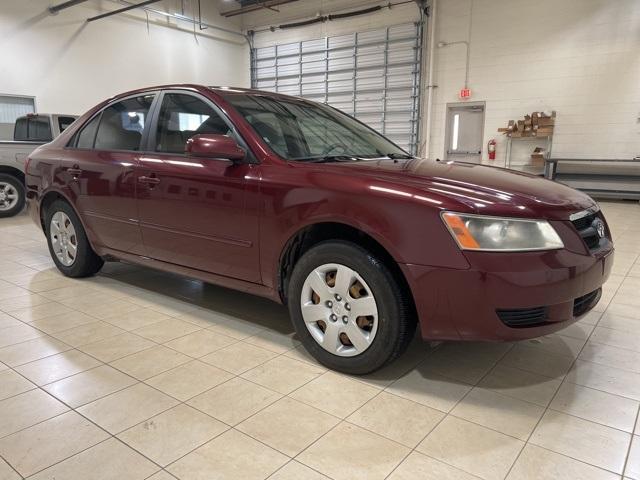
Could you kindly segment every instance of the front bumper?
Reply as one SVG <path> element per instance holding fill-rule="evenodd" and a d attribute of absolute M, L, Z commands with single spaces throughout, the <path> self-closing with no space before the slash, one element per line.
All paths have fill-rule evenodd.
<path fill-rule="evenodd" d="M 595 306 L 599 298 L 599 290 L 608 278 L 613 264 L 613 247 L 609 246 L 597 252 L 586 255 L 565 249 L 541 252 L 496 253 L 482 252 L 464 252 L 471 267 L 463 270 L 405 264 L 401 266 L 413 293 L 423 338 L 431 340 L 499 340 L 506 341 L 532 338 L 555 332 L 571 324 L 578 318 L 574 316 L 574 301 L 578 306 L 585 297 L 589 301 L 575 311 L 582 315 Z M 537 322 L 527 326 L 509 326 L 502 313 L 543 308 L 544 316 Z"/>

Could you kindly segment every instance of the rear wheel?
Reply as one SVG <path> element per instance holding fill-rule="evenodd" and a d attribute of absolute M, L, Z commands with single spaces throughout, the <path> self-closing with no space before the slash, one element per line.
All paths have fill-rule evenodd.
<path fill-rule="evenodd" d="M 83 227 L 77 215 L 67 202 L 61 200 L 57 200 L 48 207 L 45 217 L 46 234 L 50 253 L 58 269 L 65 275 L 71 277 L 84 277 L 93 275 L 101 269 L 104 263 L 102 259 L 94 252 L 88 241 Z"/>
<path fill-rule="evenodd" d="M 331 241 L 319 244 L 307 251 L 296 264 L 289 281 L 288 304 L 296 331 L 307 350 L 319 361 L 330 368 L 350 374 L 365 374 L 380 368 L 397 357 L 406 349 L 415 331 L 415 318 L 412 314 L 411 303 L 407 292 L 400 288 L 399 282 L 385 265 L 367 251 L 351 243 L 340 241 Z"/>
<path fill-rule="evenodd" d="M 13 216 L 19 213 L 23 210 L 25 203 L 25 188 L 23 182 L 18 178 L 8 174 L 0 174 L 0 218 Z"/>

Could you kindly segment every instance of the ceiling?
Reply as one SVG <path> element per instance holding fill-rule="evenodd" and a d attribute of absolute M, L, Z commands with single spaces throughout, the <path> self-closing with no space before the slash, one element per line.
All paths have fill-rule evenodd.
<path fill-rule="evenodd" d="M 383 3 L 379 0 L 216 0 L 218 11 L 222 14 L 239 9 L 244 6 L 249 7 L 262 3 L 270 1 L 269 5 L 280 2 L 281 3 L 270 8 L 257 8 L 252 11 L 231 18 L 240 18 L 240 23 L 243 29 L 251 29 L 299 20 L 312 18 L 319 14 L 325 14 L 358 9 L 367 6 L 378 5 Z"/>

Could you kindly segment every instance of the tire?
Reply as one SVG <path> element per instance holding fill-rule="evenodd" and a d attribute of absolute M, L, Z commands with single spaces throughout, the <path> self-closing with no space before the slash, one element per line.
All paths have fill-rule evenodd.
<path fill-rule="evenodd" d="M 305 347 L 314 358 L 331 369 L 350 374 L 361 375 L 373 372 L 394 360 L 406 350 L 415 333 L 416 319 L 409 292 L 404 289 L 386 265 L 365 249 L 346 241 L 327 241 L 314 246 L 303 255 L 295 265 L 288 284 L 288 308 L 297 334 Z M 349 296 L 345 298 L 335 293 L 345 291 L 344 285 Z M 372 315 L 358 316 L 358 312 L 369 313 L 375 311 Z M 358 298 L 353 297 L 354 288 L 357 295 L 366 294 Z M 359 342 L 353 341 L 350 336 L 352 331 L 354 339 L 359 338 Z M 338 343 L 333 342 L 338 330 Z M 329 290 L 324 290 L 323 279 Z M 321 319 L 317 322 L 312 321 L 317 317 Z"/>
<path fill-rule="evenodd" d="M 0 218 L 12 217 L 19 213 L 24 209 L 25 203 L 25 187 L 23 182 L 18 178 L 12 175 L 6 174 L 0 174 Z"/>
<path fill-rule="evenodd" d="M 97 273 L 102 268 L 104 261 L 93 250 L 87 239 L 83 226 L 74 210 L 66 201 L 56 199 L 47 209 L 45 213 L 45 225 L 48 247 L 52 258 L 58 269 L 66 276 L 74 278 L 88 277 Z M 75 252 L 66 256 L 61 251 L 61 238 L 66 232 L 65 244 L 67 252 L 71 252 L 75 246 Z"/>

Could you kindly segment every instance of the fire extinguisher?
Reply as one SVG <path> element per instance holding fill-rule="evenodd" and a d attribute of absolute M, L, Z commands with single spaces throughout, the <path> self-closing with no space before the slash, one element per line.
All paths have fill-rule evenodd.
<path fill-rule="evenodd" d="M 496 156 L 496 139 L 492 139 L 488 142 L 487 147 L 489 158 L 489 160 L 495 160 Z"/>

